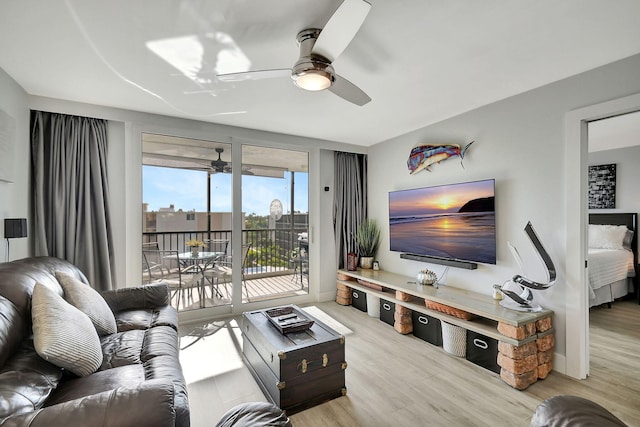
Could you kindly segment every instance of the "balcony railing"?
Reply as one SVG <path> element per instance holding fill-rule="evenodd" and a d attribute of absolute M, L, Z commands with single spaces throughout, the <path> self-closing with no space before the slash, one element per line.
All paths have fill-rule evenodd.
<path fill-rule="evenodd" d="M 274 275 L 283 274 L 290 274 L 300 267 L 300 252 L 301 246 L 299 237 L 301 233 L 307 233 L 307 228 L 302 229 L 258 229 L 242 231 L 242 244 L 251 243 L 251 249 L 247 256 L 246 265 L 247 269 L 246 274 Z M 174 250 L 185 252 L 191 249 L 185 245 L 189 240 L 196 239 L 204 242 L 225 240 L 229 242 L 227 248 L 227 255 L 232 255 L 232 230 L 213 230 L 211 231 L 159 232 L 143 232 L 143 249 Z M 308 250 L 308 246 L 305 243 L 303 251 Z"/>

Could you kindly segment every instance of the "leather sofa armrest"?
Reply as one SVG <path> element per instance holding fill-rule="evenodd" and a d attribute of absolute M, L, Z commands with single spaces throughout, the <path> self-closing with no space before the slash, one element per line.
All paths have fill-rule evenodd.
<path fill-rule="evenodd" d="M 102 292 L 102 295 L 114 313 L 124 310 L 132 309 L 155 308 L 169 305 L 169 289 L 167 283 L 156 283 L 135 287 L 106 291 Z"/>
<path fill-rule="evenodd" d="M 1 427 L 46 427 L 55 426 L 76 427 L 93 426 L 116 427 L 127 425 L 142 427 L 175 427 L 174 390 L 172 381 L 162 380 L 149 380 L 134 388 L 127 388 L 123 387 L 46 407 L 36 411 L 11 417 L 4 420 Z"/>
<path fill-rule="evenodd" d="M 558 395 L 547 399 L 538 405 L 531 419 L 530 427 L 560 427 L 583 426 L 614 427 L 627 427 L 624 423 L 605 408 L 594 402 L 587 399 L 576 396 L 566 395 Z"/>

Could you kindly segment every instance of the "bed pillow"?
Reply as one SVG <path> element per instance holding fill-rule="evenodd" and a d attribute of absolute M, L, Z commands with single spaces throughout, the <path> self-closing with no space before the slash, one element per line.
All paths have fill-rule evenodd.
<path fill-rule="evenodd" d="M 588 245 L 590 248 L 609 249 L 623 249 L 623 242 L 627 231 L 627 227 L 623 225 L 618 226 L 614 225 L 598 225 L 590 224 L 588 231 Z"/>
<path fill-rule="evenodd" d="M 87 315 L 91 320 L 100 336 L 113 334 L 117 332 L 117 327 L 115 318 L 110 308 L 102 296 L 96 291 L 88 285 L 84 283 L 67 273 L 61 272 L 56 272 L 55 275 L 63 290 L 65 300 Z"/>
<path fill-rule="evenodd" d="M 95 328 L 89 317 L 67 302 L 55 292 L 40 283 L 36 283 L 32 295 L 32 317 L 34 345 L 36 351 L 40 357 L 79 376 L 87 376 L 96 371 L 101 365 L 103 357 L 100 341 Z"/>
<path fill-rule="evenodd" d="M 627 250 L 632 251 L 632 242 L 634 234 L 634 231 L 630 230 L 627 229 L 623 240 L 623 245 L 622 243 L 623 248 Z"/>

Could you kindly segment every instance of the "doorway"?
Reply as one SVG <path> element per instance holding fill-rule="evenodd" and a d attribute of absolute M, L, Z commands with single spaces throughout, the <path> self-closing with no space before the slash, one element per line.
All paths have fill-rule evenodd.
<path fill-rule="evenodd" d="M 589 214 L 596 222 L 606 224 L 629 222 L 628 226 L 634 228 L 637 235 L 637 218 L 634 222 L 632 215 L 640 213 L 640 199 L 638 195 L 637 184 L 640 180 L 640 170 L 637 166 L 640 162 L 640 112 L 633 112 L 588 122 L 588 158 L 590 181 L 594 180 L 589 189 Z M 627 267 L 624 263 L 625 259 L 633 259 L 630 269 L 637 270 L 637 236 L 630 237 L 627 242 L 621 242 L 625 250 L 597 249 L 601 247 L 612 247 L 615 243 L 606 232 L 615 233 L 621 230 L 612 228 L 592 230 L 590 224 L 587 236 L 590 274 L 588 279 L 589 295 L 588 322 L 590 334 L 589 359 L 607 360 L 607 354 L 614 355 L 615 348 L 602 352 L 602 346 L 596 343 L 602 340 L 603 330 L 610 334 L 618 334 L 619 340 L 626 340 L 630 336 L 625 333 L 633 316 L 637 316 L 638 293 L 638 279 L 633 279 L 634 284 L 629 284 L 627 279 L 620 279 L 627 276 Z"/>
<path fill-rule="evenodd" d="M 565 115 L 565 153 L 577 153 L 577 159 L 573 156 L 565 156 L 566 184 L 565 192 L 566 222 L 566 295 L 565 299 L 566 333 L 566 348 L 565 373 L 573 378 L 585 379 L 589 372 L 588 296 L 586 284 L 587 212 L 588 125 L 589 122 L 632 112 L 640 111 L 640 94 L 637 94 L 569 112 Z"/>

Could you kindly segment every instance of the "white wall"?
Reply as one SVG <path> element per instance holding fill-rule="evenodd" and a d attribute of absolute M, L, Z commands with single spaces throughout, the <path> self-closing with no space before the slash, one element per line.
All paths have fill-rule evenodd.
<path fill-rule="evenodd" d="M 8 75 L 0 68 L 0 109 L 13 119 L 15 127 L 11 164 L 13 168 L 13 182 L 0 181 L 0 232 L 3 238 L 0 244 L 0 262 L 6 261 L 8 256 L 7 251 L 7 239 L 4 239 L 4 218 L 29 218 L 30 195 L 29 188 L 30 161 L 29 140 L 29 116 L 28 97 L 25 91 Z M 31 232 L 32 224 L 28 223 L 28 238 L 10 239 L 10 261 L 28 256 L 31 239 Z"/>
<path fill-rule="evenodd" d="M 497 265 L 481 265 L 474 271 L 451 268 L 445 278 L 447 285 L 490 294 L 493 283 L 501 283 L 519 271 L 507 248 L 507 241 L 511 241 L 519 249 L 531 276 L 543 279 L 543 269 L 522 229 L 530 220 L 558 268 L 558 282 L 552 289 L 538 293 L 536 299 L 543 306 L 553 310 L 556 330 L 556 354 L 562 356 L 566 353 L 565 285 L 564 276 L 566 270 L 565 167 L 565 114 L 571 110 L 640 92 L 640 55 L 500 101 L 376 145 L 369 149 L 369 214 L 383 224 L 383 241 L 378 256 L 383 269 L 413 276 L 425 263 L 400 259 L 399 254 L 388 251 L 388 191 L 491 178 L 496 178 Z M 410 150 L 416 143 L 466 143 L 472 140 L 477 141 L 468 151 L 462 168 L 457 157 L 433 166 L 432 171 L 409 175 L 406 164 Z M 444 267 L 428 264 L 429 268 L 440 273 Z"/>

